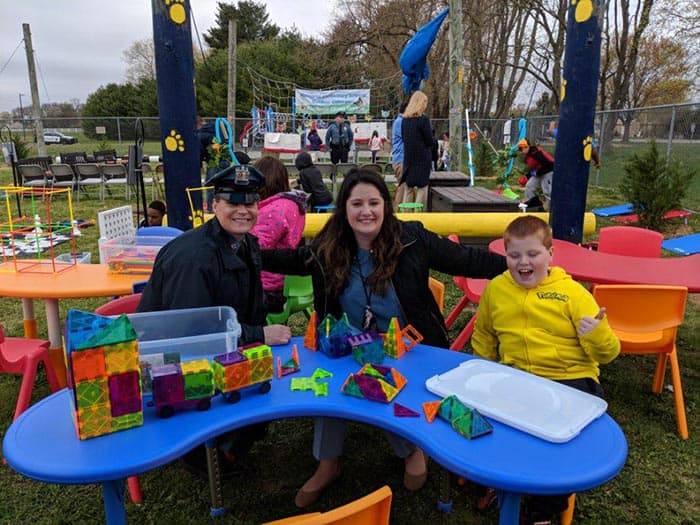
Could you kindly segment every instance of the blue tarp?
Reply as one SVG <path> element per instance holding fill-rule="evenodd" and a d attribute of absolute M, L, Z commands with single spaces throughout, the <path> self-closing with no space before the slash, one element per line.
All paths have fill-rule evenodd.
<path fill-rule="evenodd" d="M 399 61 L 400 66 L 403 73 L 402 81 L 403 87 L 406 93 L 410 93 L 419 89 L 422 80 L 428 78 L 429 74 L 429 70 L 427 64 L 427 55 L 436 38 L 441 25 L 449 12 L 449 8 L 447 8 L 426 24 L 420 28 L 415 34 L 406 44 L 401 54 Z"/>

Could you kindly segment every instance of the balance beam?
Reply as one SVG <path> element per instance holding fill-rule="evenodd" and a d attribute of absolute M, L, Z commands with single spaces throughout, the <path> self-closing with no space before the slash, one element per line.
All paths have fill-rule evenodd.
<path fill-rule="evenodd" d="M 403 213 L 397 214 L 398 218 L 405 221 L 419 221 L 429 230 L 444 236 L 454 233 L 461 237 L 492 238 L 501 237 L 507 225 L 523 213 L 517 212 L 507 213 L 499 212 L 477 213 L 445 213 L 431 212 L 429 213 Z M 332 214 L 326 213 L 307 213 L 305 228 L 303 234 L 305 238 L 313 238 L 325 224 Z M 584 214 L 583 234 L 591 234 L 595 232 L 596 222 L 594 213 L 588 212 Z M 549 222 L 549 213 L 543 212 L 527 214 L 542 218 L 545 222 Z"/>

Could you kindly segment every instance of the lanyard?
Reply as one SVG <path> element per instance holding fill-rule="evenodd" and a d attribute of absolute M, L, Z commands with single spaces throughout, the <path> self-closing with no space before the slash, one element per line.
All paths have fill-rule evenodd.
<path fill-rule="evenodd" d="M 362 327 L 363 332 L 372 330 L 376 331 L 377 327 L 376 319 L 371 309 L 372 288 L 368 281 L 369 276 L 365 277 L 362 268 L 362 262 L 360 261 L 359 256 L 354 257 L 357 263 L 361 281 L 363 292 L 365 296 L 366 302 L 365 308 L 363 316 Z"/>

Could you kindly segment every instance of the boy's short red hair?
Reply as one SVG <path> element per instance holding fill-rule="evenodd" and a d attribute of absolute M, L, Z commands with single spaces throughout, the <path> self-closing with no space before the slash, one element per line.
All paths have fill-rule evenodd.
<path fill-rule="evenodd" d="M 503 236 L 506 249 L 511 238 L 522 238 L 533 235 L 538 235 L 541 239 L 543 245 L 549 250 L 552 246 L 552 231 L 548 224 L 540 218 L 534 215 L 524 214 L 511 222 L 507 227 Z"/>

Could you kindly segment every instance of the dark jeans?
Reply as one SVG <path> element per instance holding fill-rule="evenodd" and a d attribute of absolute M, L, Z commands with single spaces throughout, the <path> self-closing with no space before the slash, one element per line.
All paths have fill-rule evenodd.
<path fill-rule="evenodd" d="M 330 156 L 332 164 L 338 164 L 339 162 L 346 163 L 348 162 L 348 155 L 349 149 L 339 146 L 331 146 Z"/>

